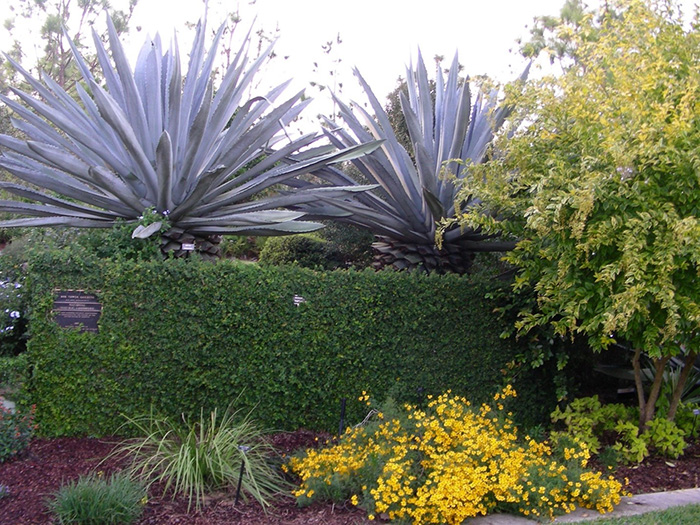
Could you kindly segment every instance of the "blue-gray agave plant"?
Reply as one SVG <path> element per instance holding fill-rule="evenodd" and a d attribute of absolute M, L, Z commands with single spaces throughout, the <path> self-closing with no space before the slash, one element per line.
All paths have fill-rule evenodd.
<path fill-rule="evenodd" d="M 440 219 L 454 217 L 458 207 L 470 206 L 471 201 L 456 203 L 457 189 L 469 178 L 470 166 L 484 161 L 488 146 L 509 113 L 509 108 L 497 104 L 497 89 L 486 95 L 480 92 L 473 104 L 468 83 L 460 80 L 458 59 L 456 55 L 445 79 L 439 69 L 433 88 L 430 83 L 423 58 L 419 55 L 416 67 L 407 68 L 407 98 L 402 92 L 400 101 L 413 151 L 413 158 L 397 138 L 385 110 L 359 72 L 355 72 L 369 100 L 373 115 L 358 104 L 351 107 L 337 100 L 346 128 L 329 121 L 328 135 L 336 147 L 348 147 L 372 140 L 383 140 L 381 147 L 351 162 L 370 183 L 378 185 L 376 190 L 359 195 L 352 201 L 339 202 L 321 201 L 302 207 L 314 215 L 331 217 L 369 229 L 375 234 L 375 267 L 392 266 L 401 269 L 423 268 L 428 271 L 448 271 L 462 273 L 468 270 L 475 251 L 501 251 L 512 247 L 510 243 L 496 241 L 476 231 L 455 227 L 445 232 L 441 250 L 436 247 L 436 230 Z M 317 172 L 319 176 L 339 186 L 357 183 L 348 175 L 334 168 L 325 168 Z"/>
<path fill-rule="evenodd" d="M 100 39 L 94 35 L 103 84 L 95 78 L 74 46 L 73 52 L 85 84 L 76 86 L 77 101 L 44 74 L 40 82 L 15 63 L 34 93 L 13 89 L 16 98 L 1 97 L 16 114 L 13 124 L 27 140 L 0 135 L 0 166 L 28 184 L 0 182 L 0 188 L 23 199 L 0 201 L 0 210 L 24 217 L 0 222 L 0 227 L 48 226 L 109 227 L 120 221 L 134 222 L 134 237 L 149 237 L 169 226 L 163 237 L 162 249 L 182 254 L 183 244 L 195 244 L 199 252 L 216 251 L 217 236 L 224 234 L 274 235 L 311 231 L 322 226 L 318 223 L 298 221 L 305 213 L 281 209 L 323 198 L 330 199 L 358 191 L 356 187 L 345 188 L 308 186 L 297 191 L 269 194 L 272 187 L 326 165 L 358 155 L 372 146 L 306 148 L 317 139 L 310 135 L 291 140 L 282 129 L 306 107 L 301 92 L 275 105 L 287 84 L 279 85 L 264 96 L 245 97 L 267 53 L 250 63 L 243 45 L 215 91 L 212 72 L 221 28 L 207 53 L 205 49 L 205 28 L 198 24 L 186 74 L 182 76 L 177 42 L 165 53 L 159 37 L 144 44 L 132 72 L 111 20 L 107 22 L 112 61 Z M 146 212 L 162 218 L 147 226 L 141 221 Z"/>

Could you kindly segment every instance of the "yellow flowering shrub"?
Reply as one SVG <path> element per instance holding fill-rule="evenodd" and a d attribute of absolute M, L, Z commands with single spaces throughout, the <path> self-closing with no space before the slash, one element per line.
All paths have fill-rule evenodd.
<path fill-rule="evenodd" d="M 400 410 L 382 410 L 368 424 L 347 430 L 340 440 L 321 449 L 311 449 L 290 460 L 288 467 L 302 479 L 294 493 L 300 506 L 319 500 L 348 501 L 367 510 L 370 520 L 380 515 L 390 519 L 413 524 L 458 524 L 467 518 L 499 511 L 546 518 L 571 511 L 577 506 L 608 512 L 619 502 L 624 489 L 617 480 L 585 469 L 590 455 L 585 446 L 571 440 L 560 440 L 554 447 L 525 436 L 521 439 L 503 403 L 517 393 L 509 386 L 494 396 L 493 403 L 474 408 L 464 397 L 454 396 L 449 392 L 429 401 L 425 410 L 407 404 Z M 369 401 L 364 391 L 359 401 Z"/>

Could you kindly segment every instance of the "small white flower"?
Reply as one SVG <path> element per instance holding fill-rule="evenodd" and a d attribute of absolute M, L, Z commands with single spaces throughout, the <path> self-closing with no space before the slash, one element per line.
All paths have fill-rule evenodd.
<path fill-rule="evenodd" d="M 16 319 L 20 318 L 21 315 L 19 311 L 13 311 L 11 312 L 10 313 L 10 318 Z"/>

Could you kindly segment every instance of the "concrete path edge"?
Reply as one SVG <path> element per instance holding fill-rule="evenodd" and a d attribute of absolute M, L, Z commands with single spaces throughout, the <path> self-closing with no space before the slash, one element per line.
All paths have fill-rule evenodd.
<path fill-rule="evenodd" d="M 630 497 L 624 497 L 611 513 L 601 514 L 591 509 L 578 509 L 571 513 L 556 518 L 552 523 L 571 523 L 585 521 L 590 521 L 602 518 L 615 518 L 643 514 L 648 512 L 664 510 L 671 507 L 695 504 L 700 504 L 700 488 L 637 495 Z M 526 525 L 540 522 L 517 516 L 497 514 L 465 520 L 464 525 Z"/>

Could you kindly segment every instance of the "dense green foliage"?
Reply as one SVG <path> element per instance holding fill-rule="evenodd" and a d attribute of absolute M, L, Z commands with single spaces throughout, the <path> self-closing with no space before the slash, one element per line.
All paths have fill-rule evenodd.
<path fill-rule="evenodd" d="M 563 432 L 557 430 L 551 433 L 550 438 L 555 441 L 565 435 L 570 438 L 585 444 L 592 453 L 598 455 L 602 462 L 616 467 L 617 462 L 640 463 L 653 451 L 660 455 L 675 458 L 681 455 L 686 446 L 686 438 L 691 439 L 697 434 L 692 415 L 698 405 L 682 405 L 679 415 L 679 423 L 666 419 L 664 414 L 659 413 L 646 430 L 641 433 L 636 423 L 639 410 L 619 403 L 602 405 L 597 396 L 576 399 L 562 410 L 559 406 L 552 414 L 552 421 L 565 429 Z"/>
<path fill-rule="evenodd" d="M 669 357 L 685 355 L 688 372 L 700 348 L 700 287 L 696 284 L 700 269 L 700 180 L 698 174 L 700 135 L 698 96 L 700 87 L 700 25 L 697 15 L 692 24 L 685 24 L 673 1 L 619 0 L 605 3 L 613 9 L 587 14 L 570 34 L 573 63 L 559 76 L 534 80 L 524 91 L 516 89 L 514 119 L 506 125 L 499 151 L 486 165 L 476 166 L 475 186 L 464 186 L 463 196 L 479 194 L 483 204 L 461 218 L 462 224 L 516 237 L 520 243 L 506 258 L 520 269 L 515 287 L 533 286 L 538 296 L 537 308 L 524 312 L 519 326 L 525 331 L 533 327 L 551 326 L 560 334 L 581 334 L 596 348 L 606 348 L 618 340 L 637 350 L 634 359 L 641 426 L 652 420 L 665 364 Z M 657 376 L 647 399 L 644 395 L 639 361 L 642 350 L 653 358 Z M 673 418 L 686 375 L 673 395 L 668 418 Z M 504 221 L 489 219 L 496 214 Z"/>
<path fill-rule="evenodd" d="M 511 379 L 521 398 L 516 418 L 531 424 L 549 417 L 555 397 L 548 367 L 505 374 L 506 365 L 518 351 L 513 342 L 499 338 L 504 326 L 490 313 L 494 305 L 484 297 L 502 284 L 470 281 L 467 277 L 345 271 L 318 273 L 298 267 L 260 267 L 223 261 L 215 265 L 193 261 L 96 260 L 85 253 L 66 250 L 38 254 L 29 262 L 31 304 L 29 356 L 33 372 L 25 393 L 38 407 L 37 417 L 43 435 L 112 434 L 123 422 L 120 412 L 136 418 L 153 408 L 164 416 L 178 417 L 182 412 L 197 418 L 201 409 L 226 408 L 238 395 L 241 409 L 255 409 L 260 424 L 269 428 L 337 428 L 341 398 L 355 399 L 363 388 L 383 397 L 390 393 L 399 401 L 419 402 L 427 393 L 438 393 L 450 388 L 479 402 L 497 385 Z M 51 318 L 54 289 L 80 289 L 96 293 L 103 306 L 99 333 L 93 334 L 60 328 Z M 348 421 L 364 417 L 360 404 L 348 402 Z M 294 295 L 306 300 L 295 307 Z"/>
<path fill-rule="evenodd" d="M 5 461 L 20 453 L 28 446 L 35 429 L 34 420 L 34 407 L 32 407 L 26 412 L 7 408 L 0 403 L 0 463 Z"/>
<path fill-rule="evenodd" d="M 332 270 L 342 268 L 351 268 L 361 269 L 369 266 L 372 259 L 371 245 L 373 236 L 368 232 L 351 225 L 339 223 L 327 222 L 324 228 L 315 233 L 273 238 L 268 240 L 260 252 L 260 263 L 277 265 L 295 263 L 307 268 Z"/>
<path fill-rule="evenodd" d="M 305 268 L 322 269 L 333 269 L 334 258 L 332 253 L 328 253 L 327 248 L 328 243 L 315 234 L 301 234 L 299 235 L 271 238 L 266 243 L 260 253 L 260 263 L 274 265 L 289 264 L 296 263 Z"/>

